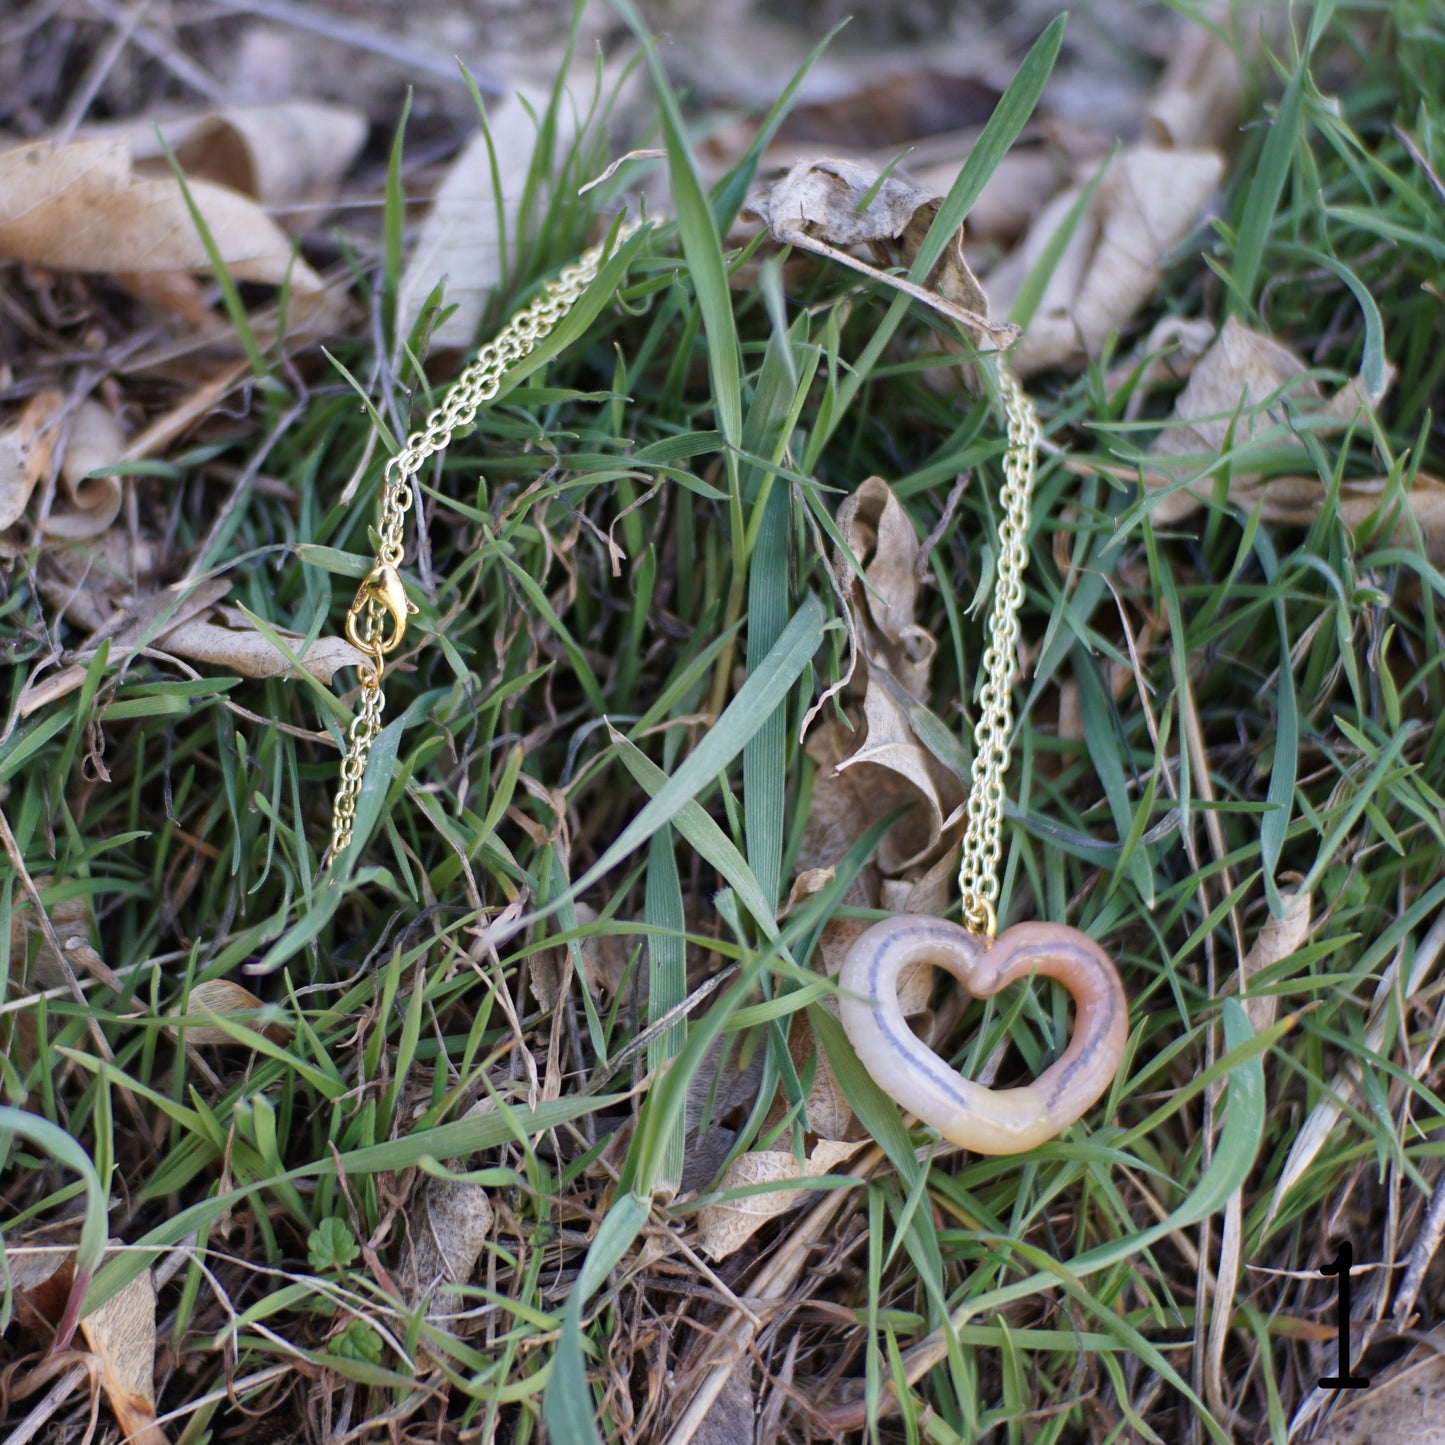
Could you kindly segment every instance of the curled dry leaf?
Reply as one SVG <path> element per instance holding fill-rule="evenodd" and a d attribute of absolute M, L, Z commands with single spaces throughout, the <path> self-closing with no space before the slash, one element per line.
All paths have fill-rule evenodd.
<path fill-rule="evenodd" d="M 1282 889 L 1280 896 L 1285 908 L 1282 918 L 1270 913 L 1242 963 L 1242 984 L 1246 991 L 1256 974 L 1299 951 L 1308 938 L 1311 922 L 1311 893 L 1298 889 Z M 1277 1016 L 1278 999 L 1274 994 L 1247 998 L 1245 1005 L 1252 1025 L 1257 1033 L 1272 1024 Z"/>
<path fill-rule="evenodd" d="M 836 518 L 837 531 L 847 544 L 850 557 L 836 550 L 833 563 L 839 593 L 845 601 L 850 632 L 873 666 L 886 668 L 914 697 L 923 698 L 936 645 L 933 635 L 916 623 L 916 611 L 925 561 L 922 548 L 910 518 L 885 481 L 875 476 L 864 481 L 840 506 Z"/>
<path fill-rule="evenodd" d="M 186 174 L 253 197 L 268 208 L 313 205 L 331 198 L 365 143 L 368 127 L 364 114 L 346 107 L 301 100 L 290 100 L 270 105 L 237 105 L 201 115 L 186 123 L 186 133 L 173 141 L 177 160 Z"/>
<path fill-rule="evenodd" d="M 1182 29 L 1159 84 L 1146 110 L 1146 125 L 1150 138 L 1158 144 L 1182 148 L 1224 146 L 1237 126 L 1243 76 L 1236 51 L 1217 34 L 1201 25 L 1189 24 Z"/>
<path fill-rule="evenodd" d="M 964 326 L 979 349 L 1006 349 L 1019 338 L 1018 327 L 988 320 L 988 299 L 963 256 L 964 227 L 958 227 L 922 287 L 849 255 L 849 248 L 867 245 L 880 265 L 909 267 L 917 254 L 943 199 L 894 171 L 881 179 L 879 169 L 868 162 L 834 158 L 797 162 L 782 179 L 752 196 L 741 215 L 764 223 L 777 243 L 805 249 L 906 293 Z"/>
<path fill-rule="evenodd" d="M 885 481 L 872 476 L 841 504 L 836 523 L 850 555 L 837 550 L 833 562 L 837 588 L 842 596 L 854 651 L 863 657 L 865 735 L 848 756 L 834 759 L 833 774 L 849 773 L 854 805 L 846 816 L 846 849 L 868 825 L 902 804 L 911 809 L 886 835 L 876 857 L 882 874 L 893 877 L 929 865 L 946 844 L 943 821 L 956 812 L 963 798 L 963 785 L 919 740 L 905 706 L 924 697 L 936 645 L 935 638 L 915 621 L 924 554 L 913 524 Z M 814 805 L 835 806 L 835 799 L 815 794 Z"/>
<path fill-rule="evenodd" d="M 171 176 L 149 178 L 135 173 L 125 137 L 109 136 L 56 146 L 45 140 L 0 152 L 0 256 L 54 269 L 106 273 L 207 272 L 211 265 L 177 180 Z M 293 295 L 299 299 L 321 292 L 322 281 L 303 260 L 293 257 L 291 241 L 253 200 L 227 188 L 199 179 L 190 183 L 189 191 L 228 270 L 235 279 L 278 285 L 288 277 Z"/>
<path fill-rule="evenodd" d="M 871 685 L 864 699 L 865 738 L 852 754 L 837 765 L 838 770 L 855 773 L 855 788 L 869 800 L 867 823 L 903 805 L 910 810 L 895 823 L 879 844 L 876 861 L 886 875 L 897 875 L 911 869 L 927 867 L 936 857 L 939 849 L 952 841 L 944 835 L 945 819 L 954 818 L 953 833 L 962 833 L 958 815 L 964 796 L 962 781 L 947 771 L 919 741 L 903 709 L 882 685 Z"/>
<path fill-rule="evenodd" d="M 806 1192 L 806 1187 L 787 1189 L 770 1189 L 725 1202 L 706 1206 L 698 1212 L 698 1248 L 715 1260 L 724 1259 L 741 1247 L 764 1223 L 796 1205 Z M 845 1142 L 821 1140 L 809 1151 L 805 1167 L 790 1153 L 770 1150 L 741 1154 L 722 1174 L 715 1187 L 721 1192 L 825 1175 L 856 1153 L 863 1141 Z"/>
<path fill-rule="evenodd" d="M 151 1271 L 147 1270 L 99 1308 L 81 1320 L 80 1328 L 91 1351 L 100 1360 L 102 1385 L 119 1426 L 129 1445 L 166 1445 L 167 1437 L 156 1423 L 154 1380 L 156 1353 L 156 1292 Z"/>
<path fill-rule="evenodd" d="M 109 529 L 119 514 L 122 498 L 121 480 L 117 474 L 88 475 L 120 460 L 126 445 L 125 431 L 107 407 L 90 397 L 78 405 L 66 431 L 60 470 L 62 489 L 68 505 L 53 507 L 40 523 L 45 534 L 75 540 L 95 538 Z"/>
<path fill-rule="evenodd" d="M 264 1001 L 242 986 L 226 978 L 199 982 L 191 989 L 187 1002 L 187 1017 L 202 1017 L 207 1014 L 252 1014 L 266 1007 Z M 238 1043 L 236 1035 L 220 1024 L 189 1023 L 182 1025 L 170 1025 L 172 1034 L 184 1033 L 185 1042 L 194 1045 L 225 1045 Z M 295 1031 L 283 1021 L 273 1020 L 262 1025 L 259 1031 L 273 1042 L 283 1045 L 291 1040 Z M 254 1029 L 254 1019 L 240 1020 Z"/>
<path fill-rule="evenodd" d="M 1010 357 L 1015 371 L 1022 377 L 1097 355 L 1104 341 L 1133 318 L 1157 288 L 1165 256 L 1189 233 L 1220 183 L 1224 167 L 1222 155 L 1211 149 L 1176 149 L 1136 143 L 1109 162 L 1085 214 L 1079 218 L 1024 337 Z M 1060 193 L 1044 210 L 1019 249 L 989 273 L 989 284 L 1002 309 L 1007 309 L 1033 268 L 1082 199 L 1086 188 L 1082 185 Z"/>
<path fill-rule="evenodd" d="M 834 553 L 834 582 L 844 606 L 863 699 L 861 734 L 831 717 L 808 736 L 807 751 L 817 766 L 809 812 L 797 854 L 793 902 L 830 883 L 835 865 L 867 829 L 902 805 L 909 808 L 882 839 L 874 860 L 856 874 L 842 900 L 845 905 L 942 913 L 956 862 L 956 836 L 962 829 L 963 782 L 919 740 L 912 721 L 926 693 L 936 639 L 915 621 L 925 555 L 910 519 L 886 483 L 874 476 L 840 506 L 836 526 L 849 551 Z M 825 1054 L 819 1052 L 805 1016 L 797 1015 L 790 1030 L 789 1045 L 798 1073 L 814 1068 L 814 1081 L 806 1101 L 808 1126 L 822 1142 L 846 1141 L 861 1133 Z M 930 1038 L 938 1021 L 928 1012 L 933 969 L 919 965 L 899 979 L 899 1006 L 911 1025 Z M 822 927 L 817 951 L 822 973 L 836 976 L 849 947 L 868 926 L 866 920 L 833 918 Z M 742 1212 L 776 1212 L 761 1198 Z M 836 1013 L 836 999 L 829 994 L 820 1005 Z M 776 1106 L 769 1123 L 782 1117 Z"/>

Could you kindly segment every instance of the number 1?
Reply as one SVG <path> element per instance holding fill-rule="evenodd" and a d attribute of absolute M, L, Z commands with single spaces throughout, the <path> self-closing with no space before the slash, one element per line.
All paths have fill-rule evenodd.
<path fill-rule="evenodd" d="M 1353 1249 L 1350 1241 L 1342 1241 L 1332 1262 L 1321 1268 L 1320 1273 L 1327 1277 L 1337 1276 L 1339 1280 L 1337 1302 L 1337 1318 L 1338 1374 L 1319 1378 L 1317 1383 L 1320 1389 L 1363 1389 L 1371 1383 L 1369 1377 L 1357 1377 L 1349 1375 L 1350 1361 L 1349 1333 L 1350 1329 L 1350 1273 L 1353 1262 Z"/>

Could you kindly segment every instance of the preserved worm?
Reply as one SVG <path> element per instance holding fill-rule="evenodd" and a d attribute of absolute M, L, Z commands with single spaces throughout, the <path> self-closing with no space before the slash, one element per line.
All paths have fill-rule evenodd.
<path fill-rule="evenodd" d="M 980 1154 L 1018 1154 L 1056 1136 L 1090 1109 L 1108 1088 L 1122 1061 L 1127 1036 L 1128 1006 L 1115 966 L 1095 942 L 1074 927 L 1042 922 L 1018 923 L 991 941 L 954 923 L 922 915 L 899 915 L 871 926 L 849 949 L 839 975 L 841 1021 L 862 1063 L 883 1092 L 952 1142 Z M 897 1000 L 900 971 L 921 962 L 947 970 L 974 998 L 986 998 L 1031 975 L 1056 979 L 1073 995 L 1077 1015 L 1073 1033 L 1065 1052 L 1031 1084 L 998 1090 L 978 1085 L 950 1067 L 910 1031 Z"/>

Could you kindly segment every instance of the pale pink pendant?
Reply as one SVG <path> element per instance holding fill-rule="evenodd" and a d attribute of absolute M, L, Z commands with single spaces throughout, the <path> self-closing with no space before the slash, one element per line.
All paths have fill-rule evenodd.
<path fill-rule="evenodd" d="M 1056 1136 L 1092 1107 L 1108 1087 L 1121 1064 L 1127 1036 L 1128 1004 L 1114 964 L 1094 941 L 1073 927 L 1039 921 L 1013 925 L 991 941 L 952 922 L 923 915 L 902 915 L 881 921 L 864 932 L 849 949 L 839 974 L 841 1022 L 862 1063 L 880 1088 L 906 1110 L 954 1143 L 978 1153 L 997 1155 L 1020 1153 Z M 985 998 L 1032 974 L 1060 981 L 1073 996 L 1077 1017 L 1069 1044 L 1058 1060 L 1027 1086 L 996 1090 L 976 1084 L 948 1066 L 910 1031 L 898 1003 L 899 972 L 917 962 L 946 969 L 974 998 Z"/>

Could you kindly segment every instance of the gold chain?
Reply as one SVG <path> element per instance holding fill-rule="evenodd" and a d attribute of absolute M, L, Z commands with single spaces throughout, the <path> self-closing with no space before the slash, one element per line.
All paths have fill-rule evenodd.
<path fill-rule="evenodd" d="M 998 381 L 1006 417 L 1009 446 L 1004 458 L 1004 484 L 1001 493 L 1000 553 L 993 606 L 988 622 L 975 744 L 959 881 L 965 927 L 991 939 L 996 932 L 997 872 L 1002 852 L 1002 824 L 1012 725 L 1011 692 L 1019 633 L 1018 613 L 1024 597 L 1022 575 L 1027 565 L 1029 516 L 1041 432 L 1034 404 L 1005 362 L 998 366 Z"/>
<path fill-rule="evenodd" d="M 358 799 L 371 748 L 380 732 L 385 700 L 382 685 L 385 657 L 397 648 L 405 634 L 408 616 L 418 611 L 406 595 L 399 568 L 403 557 L 405 519 L 412 502 L 412 480 L 429 457 L 444 450 L 458 431 L 471 427 L 479 408 L 497 396 L 508 369 L 531 353 L 553 330 L 595 278 L 610 247 L 604 242 L 561 271 L 534 302 L 517 314 L 459 375 L 437 408 L 429 414 L 423 427 L 409 436 L 404 447 L 387 462 L 383 475 L 375 562 L 348 609 L 345 635 L 368 659 L 360 670 L 361 704 L 350 725 L 333 812 L 332 858 L 349 847 Z M 612 248 L 622 243 L 642 222 L 623 222 Z"/>
<path fill-rule="evenodd" d="M 425 423 L 388 462 L 383 475 L 376 558 L 347 612 L 346 636 L 368 659 L 360 671 L 361 705 L 351 724 L 333 811 L 332 856 L 339 855 L 351 842 L 354 815 L 370 751 L 380 731 L 385 701 L 382 683 L 386 656 L 400 644 L 415 605 L 407 598 L 399 569 L 403 555 L 405 518 L 412 502 L 412 480 L 428 458 L 444 449 L 458 431 L 471 426 L 480 407 L 495 397 L 509 368 L 534 350 L 556 326 L 596 276 L 608 247 L 603 243 L 563 270 L 535 302 L 516 315 L 464 370 Z M 1041 429 L 1033 403 L 1005 363 L 997 374 L 1006 416 L 1009 447 L 1004 460 L 1003 514 L 994 604 L 987 627 L 983 682 L 959 879 L 965 926 L 991 937 L 995 933 L 1002 823 L 1012 724 L 1011 691 L 1019 629 L 1031 498 Z M 624 222 L 615 241 L 620 245 L 641 223 Z"/>

